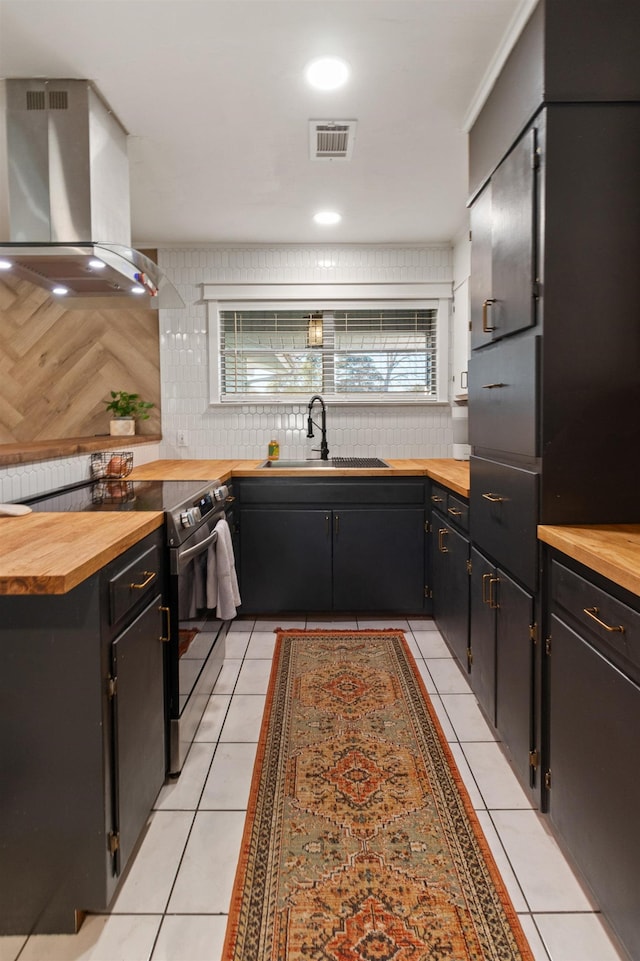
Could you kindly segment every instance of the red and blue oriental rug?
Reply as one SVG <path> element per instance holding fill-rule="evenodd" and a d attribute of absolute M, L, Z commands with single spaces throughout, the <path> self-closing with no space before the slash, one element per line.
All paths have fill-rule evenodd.
<path fill-rule="evenodd" d="M 532 961 L 532 956 L 488 848 L 402 631 L 280 631 L 278 636 L 222 961 Z"/>

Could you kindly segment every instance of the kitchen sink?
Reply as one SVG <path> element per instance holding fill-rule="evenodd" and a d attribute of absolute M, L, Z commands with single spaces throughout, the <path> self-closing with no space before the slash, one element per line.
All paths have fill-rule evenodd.
<path fill-rule="evenodd" d="M 304 460 L 268 459 L 258 465 L 258 469 L 298 469 L 302 470 L 313 469 L 356 468 L 367 469 L 384 468 L 389 469 L 390 465 L 384 460 L 373 457 L 356 457 L 352 458 L 338 457 L 327 460 L 315 459 Z"/>

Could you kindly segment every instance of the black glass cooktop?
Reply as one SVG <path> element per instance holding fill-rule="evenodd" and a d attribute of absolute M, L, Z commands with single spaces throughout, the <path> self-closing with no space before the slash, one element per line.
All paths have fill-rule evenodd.
<path fill-rule="evenodd" d="M 195 501 L 199 492 L 203 489 L 203 483 L 198 481 L 132 481 L 125 479 L 101 480 L 56 491 L 24 501 L 34 511 L 49 512 L 128 511 L 171 511 L 186 502 Z"/>

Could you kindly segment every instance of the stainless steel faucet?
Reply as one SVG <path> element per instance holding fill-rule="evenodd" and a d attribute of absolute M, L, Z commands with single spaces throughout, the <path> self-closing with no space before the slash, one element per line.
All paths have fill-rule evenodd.
<path fill-rule="evenodd" d="M 326 406 L 323 398 L 319 395 L 314 395 L 311 399 L 308 405 L 307 431 L 307 438 L 314 438 L 314 428 L 319 426 L 312 418 L 312 411 L 315 403 L 319 402 L 321 406 L 321 424 L 319 428 L 322 436 L 320 448 L 321 460 L 329 460 L 329 449 L 327 444 L 326 431 Z M 319 450 L 315 447 L 314 450 Z"/>

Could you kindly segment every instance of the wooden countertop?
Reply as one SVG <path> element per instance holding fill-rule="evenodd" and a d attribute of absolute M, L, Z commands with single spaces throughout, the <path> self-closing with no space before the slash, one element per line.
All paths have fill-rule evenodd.
<path fill-rule="evenodd" d="M 163 524 L 163 512 L 151 511 L 136 513 L 52 513 L 36 512 L 16 517 L 0 517 L 0 595 L 64 594 Z"/>
<path fill-rule="evenodd" d="M 538 526 L 538 536 L 540 540 L 640 597 L 640 524 L 627 525 L 560 526 L 542 525 Z"/>
<path fill-rule="evenodd" d="M 226 481 L 234 477 L 273 477 L 318 476 L 318 468 L 302 469 L 271 468 L 267 471 L 258 469 L 263 460 L 157 460 L 135 468 L 130 476 L 131 480 L 210 480 L 215 478 Z M 330 476 L 428 476 L 464 497 L 469 497 L 469 463 L 450 459 L 397 459 L 385 458 L 390 465 L 390 469 L 350 468 L 330 468 Z"/>
<path fill-rule="evenodd" d="M 78 437 L 18 444 L 0 444 L 0 468 L 16 464 L 30 463 L 49 459 L 111 449 L 127 449 L 133 446 L 151 443 L 157 443 L 162 440 L 162 436 L 158 434 L 138 434 L 131 437 L 113 437 L 109 435 L 100 435 L 88 437 Z"/>
<path fill-rule="evenodd" d="M 162 511 L 115 513 L 34 513 L 17 517 L 0 517 L 0 594 L 64 594 L 163 523 Z M 233 477 L 260 477 L 317 476 L 317 469 L 301 470 L 273 469 L 268 471 L 257 470 L 261 460 L 158 460 L 136 467 L 129 476 L 131 480 L 182 480 L 205 481 L 215 479 L 227 481 Z M 445 459 L 389 459 L 390 469 L 365 469 L 331 468 L 330 476 L 429 476 L 463 496 L 469 493 L 469 463 Z"/>

